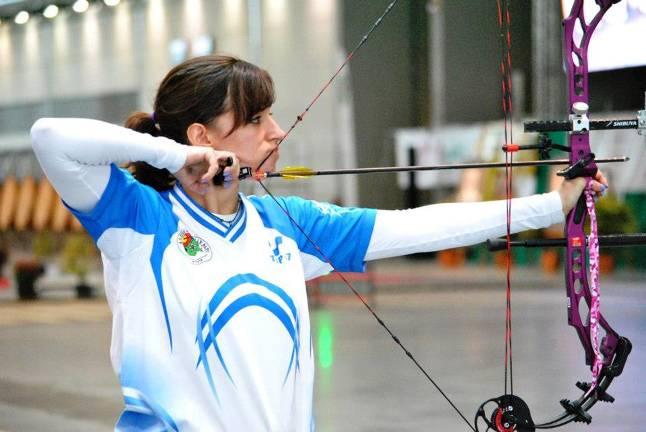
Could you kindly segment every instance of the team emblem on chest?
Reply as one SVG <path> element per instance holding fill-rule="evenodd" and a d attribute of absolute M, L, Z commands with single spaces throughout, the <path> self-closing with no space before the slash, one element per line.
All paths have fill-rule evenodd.
<path fill-rule="evenodd" d="M 190 258 L 193 264 L 200 264 L 211 259 L 212 253 L 211 249 L 208 243 L 201 238 L 194 235 L 188 231 L 181 228 L 177 236 L 177 244 L 182 254 Z"/>
<path fill-rule="evenodd" d="M 282 264 L 286 262 L 291 261 L 291 252 L 285 251 L 286 247 L 283 243 L 283 238 L 280 236 L 276 236 L 273 243 L 270 240 L 269 245 L 272 252 L 271 257 L 270 255 L 271 261 L 275 263 Z"/>

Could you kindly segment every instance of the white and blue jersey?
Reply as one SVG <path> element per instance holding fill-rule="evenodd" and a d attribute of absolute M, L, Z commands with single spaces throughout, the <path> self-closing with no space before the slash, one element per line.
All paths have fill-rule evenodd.
<path fill-rule="evenodd" d="M 178 186 L 167 192 L 159 193 L 137 182 L 127 172 L 112 165 L 108 185 L 94 209 L 88 213 L 73 211 L 95 240 L 102 253 L 106 290 L 114 316 L 112 348 L 112 359 L 123 389 L 125 407 L 116 430 L 223 431 L 305 431 L 313 429 L 312 399 L 313 395 L 314 362 L 306 293 L 304 281 L 330 271 L 329 266 L 271 197 L 240 197 L 240 206 L 235 218 L 227 223 L 202 208 Z M 334 256 L 334 266 L 341 271 L 362 271 L 375 219 L 375 210 L 342 208 L 297 198 L 279 198 L 280 203 L 328 256 Z"/>

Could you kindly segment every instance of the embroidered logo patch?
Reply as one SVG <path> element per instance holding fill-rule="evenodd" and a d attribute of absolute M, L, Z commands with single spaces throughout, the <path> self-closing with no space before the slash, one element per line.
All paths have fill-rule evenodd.
<path fill-rule="evenodd" d="M 212 253 L 211 249 L 208 243 L 199 237 L 195 236 L 188 231 L 183 229 L 178 232 L 177 241 L 178 246 L 181 252 L 190 258 L 193 264 L 200 264 L 211 259 Z"/>

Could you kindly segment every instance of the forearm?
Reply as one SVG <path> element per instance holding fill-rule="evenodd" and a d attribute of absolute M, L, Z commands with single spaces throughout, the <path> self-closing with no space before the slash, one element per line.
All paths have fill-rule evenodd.
<path fill-rule="evenodd" d="M 430 205 L 408 210 L 378 211 L 370 243 L 365 259 L 370 260 L 411 254 L 421 252 L 428 252 L 476 244 L 506 234 L 506 200 L 474 203 L 458 203 Z M 516 233 L 526 230 L 544 228 L 564 221 L 561 200 L 557 192 L 514 199 L 512 203 L 511 232 Z"/>
<path fill-rule="evenodd" d="M 183 165 L 186 159 L 186 148 L 166 138 L 155 137 L 98 120 L 70 118 L 61 119 L 45 118 L 36 121 L 31 130 L 32 144 L 37 157 L 45 173 L 55 188 L 68 205 L 83 211 L 92 210 L 104 191 L 109 179 L 111 163 L 121 163 L 131 161 L 144 161 L 158 168 L 165 168 L 172 172 L 178 171 Z"/>

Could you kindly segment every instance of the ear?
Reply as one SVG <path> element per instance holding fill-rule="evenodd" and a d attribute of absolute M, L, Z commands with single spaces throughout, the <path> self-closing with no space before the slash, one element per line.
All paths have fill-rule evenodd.
<path fill-rule="evenodd" d="M 211 146 L 211 137 L 205 125 L 198 123 L 192 123 L 187 129 L 187 137 L 190 145 L 199 146 Z"/>

